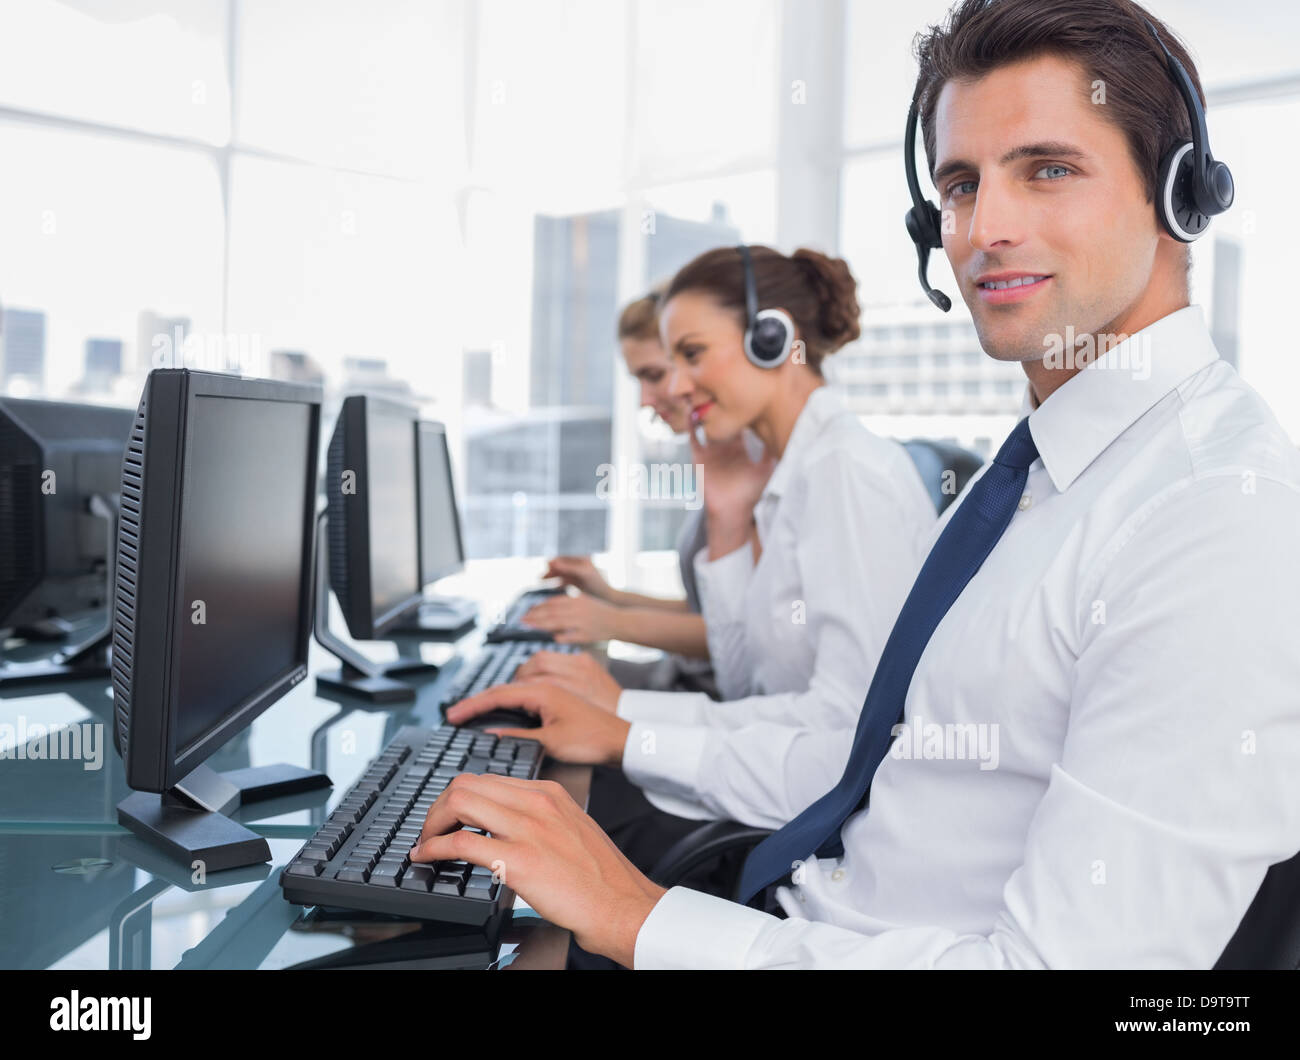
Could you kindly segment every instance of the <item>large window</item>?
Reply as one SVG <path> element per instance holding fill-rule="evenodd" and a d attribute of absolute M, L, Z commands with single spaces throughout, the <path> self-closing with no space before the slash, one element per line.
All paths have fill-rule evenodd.
<path fill-rule="evenodd" d="M 685 507 L 682 499 L 599 491 L 607 466 L 630 483 L 635 466 L 688 463 L 687 447 L 648 416 L 621 364 L 614 329 L 619 307 L 708 247 L 741 241 L 814 246 L 846 256 L 860 283 L 864 337 L 827 365 L 855 409 L 881 434 L 956 438 L 978 448 L 1003 435 L 1020 407 L 1020 376 L 982 355 L 961 300 L 943 317 L 922 298 L 902 217 L 909 204 L 900 159 L 903 124 L 914 75 L 913 35 L 946 12 L 946 0 L 891 6 L 860 0 L 432 0 L 235 2 L 231 0 L 29 0 L 0 7 L 0 299 L 5 308 L 0 384 L 4 392 L 133 404 L 151 364 L 183 362 L 324 383 L 329 416 L 344 393 L 363 389 L 401 396 L 447 422 L 471 557 L 603 552 L 615 578 L 666 591 L 675 577 L 668 555 Z M 1277 219 L 1297 149 L 1284 134 L 1300 120 L 1300 67 L 1291 48 L 1300 13 L 1250 0 L 1229 19 L 1210 5 L 1170 0 L 1152 5 L 1193 43 L 1210 96 L 1213 145 L 1238 176 L 1238 203 L 1195 248 L 1194 297 L 1206 306 L 1219 346 L 1300 438 L 1300 388 L 1283 317 L 1290 305 L 1287 227 Z M 931 256 L 932 283 L 956 294 L 943 254 Z"/>
<path fill-rule="evenodd" d="M 717 245 L 776 239 L 775 113 L 779 88 L 775 2 L 663 3 L 592 1 L 564 4 L 491 2 L 475 5 L 470 60 L 474 68 L 469 186 L 462 201 L 468 278 L 466 345 L 472 365 L 465 417 L 467 547 L 476 556 L 608 551 L 614 575 L 665 592 L 675 577 L 671 564 L 641 553 L 671 549 L 687 498 L 643 496 L 607 486 L 632 482 L 635 466 L 689 463 L 689 448 L 637 408 L 637 393 L 621 363 L 615 331 L 620 307 L 693 257 Z"/>

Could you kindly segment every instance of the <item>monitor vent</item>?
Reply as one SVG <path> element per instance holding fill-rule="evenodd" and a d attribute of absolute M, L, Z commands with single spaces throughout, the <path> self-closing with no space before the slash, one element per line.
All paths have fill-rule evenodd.
<path fill-rule="evenodd" d="M 29 455 L 30 444 L 25 434 L 4 413 L 0 414 L 0 478 L 0 618 L 7 614 L 31 588 L 37 575 L 39 539 L 34 498 L 39 495 L 39 469 Z"/>
<path fill-rule="evenodd" d="M 125 449 L 121 485 L 121 505 L 117 546 L 116 579 L 113 608 L 112 679 L 114 694 L 114 729 L 116 747 L 125 761 L 127 736 L 129 727 L 136 618 L 137 586 L 139 559 L 146 408 L 146 400 L 143 396 Z"/>

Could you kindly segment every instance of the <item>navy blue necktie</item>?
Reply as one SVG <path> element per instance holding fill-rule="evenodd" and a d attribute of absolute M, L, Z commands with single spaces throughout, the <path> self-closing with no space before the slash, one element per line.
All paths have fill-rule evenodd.
<path fill-rule="evenodd" d="M 860 714 L 846 771 L 833 789 L 753 849 L 743 867 L 737 894 L 742 903 L 792 871 L 794 862 L 815 852 L 820 856 L 838 856 L 844 852 L 838 836 L 844 821 L 864 803 L 873 777 L 892 740 L 892 727 L 902 719 L 904 702 L 917 663 L 936 627 L 987 557 L 1007 527 L 1024 492 L 1028 468 L 1038 455 L 1026 418 L 1017 424 L 988 468 L 961 501 L 927 557 L 886 642 Z"/>

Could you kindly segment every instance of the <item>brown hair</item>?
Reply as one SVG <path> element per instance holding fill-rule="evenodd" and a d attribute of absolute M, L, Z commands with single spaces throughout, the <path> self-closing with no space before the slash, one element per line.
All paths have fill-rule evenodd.
<path fill-rule="evenodd" d="M 620 341 L 627 339 L 646 340 L 659 338 L 658 321 L 658 313 L 663 303 L 666 283 L 662 282 L 653 287 L 648 293 L 625 306 L 620 315 L 618 323 L 617 336 Z"/>
<path fill-rule="evenodd" d="M 1080 63 L 1091 86 L 1101 81 L 1106 95 L 1102 113 L 1125 133 L 1132 157 L 1143 180 L 1148 202 L 1156 196 L 1159 166 L 1165 152 L 1175 142 L 1191 138 L 1189 118 L 1162 51 L 1144 23 L 1150 21 L 1172 54 L 1184 65 L 1203 104 L 1204 98 L 1195 66 L 1183 45 L 1164 24 L 1132 0 L 963 0 L 950 11 L 946 23 L 918 36 L 914 45 L 919 67 L 916 89 L 926 154 L 931 176 L 935 167 L 934 116 L 940 91 L 948 80 L 978 79 L 998 67 L 1051 53 Z"/>
<path fill-rule="evenodd" d="M 804 343 L 806 363 L 819 374 L 821 360 L 861 335 L 855 280 L 846 262 L 810 249 L 798 249 L 789 257 L 767 246 L 753 245 L 749 247 L 760 308 L 782 308 L 790 314 Z M 733 310 L 743 327 L 746 312 L 743 263 L 739 251 L 731 246 L 705 252 L 680 269 L 668 286 L 665 301 L 684 291 L 707 292 L 725 308 Z"/>

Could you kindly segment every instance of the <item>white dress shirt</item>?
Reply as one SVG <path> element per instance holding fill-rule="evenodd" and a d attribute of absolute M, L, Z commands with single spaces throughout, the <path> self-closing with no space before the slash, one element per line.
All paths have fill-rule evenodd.
<path fill-rule="evenodd" d="M 841 859 L 808 859 L 777 894 L 788 920 L 681 888 L 672 888 L 649 915 L 636 940 L 636 967 L 1212 967 L 1242 919 L 1268 868 L 1300 850 L 1300 456 L 1261 398 L 1217 355 L 1197 306 L 1167 316 L 1115 348 L 1054 391 L 1028 419 L 1041 458 L 1030 466 L 1025 494 L 1005 534 L 934 632 L 909 685 L 903 731 L 875 774 L 869 807 L 846 821 Z M 788 771 L 821 769 L 843 735 L 810 732 L 801 737 Z M 946 746 L 930 726 L 974 725 L 984 738 Z M 1119 366 L 1138 364 L 1136 342 L 1149 354 L 1149 375 Z"/>
<path fill-rule="evenodd" d="M 936 517 L 934 506 L 905 448 L 868 431 L 830 388 L 822 386 L 808 396 L 783 453 L 753 511 L 762 554 L 755 564 L 749 544 L 711 562 L 704 551 L 696 558 L 696 572 L 715 673 L 723 695 L 744 690 L 745 698 L 720 703 L 701 693 L 625 690 L 619 698 L 618 715 L 636 722 L 655 722 L 651 730 L 633 725 L 623 769 L 659 808 L 686 817 L 734 816 L 728 798 L 707 800 L 711 789 L 726 793 L 765 781 L 765 761 L 786 755 L 784 725 L 820 730 L 853 727 L 882 647 L 922 561 Z M 711 730 L 750 726 L 749 740 L 758 745 L 750 758 L 729 757 L 700 787 L 675 783 L 684 773 L 698 779 Z M 834 777 L 813 778 L 811 798 L 826 791 Z M 776 722 L 774 744 L 764 745 L 762 722 Z"/>

